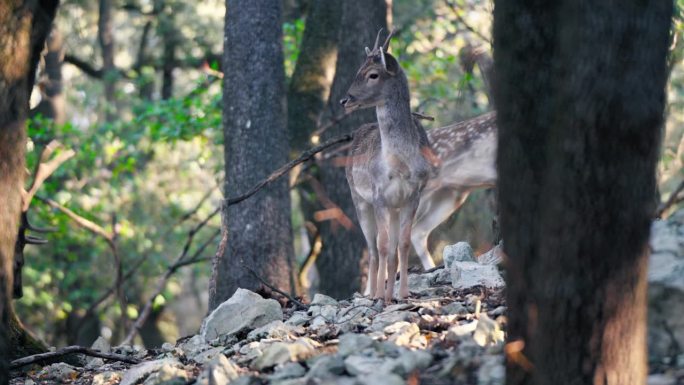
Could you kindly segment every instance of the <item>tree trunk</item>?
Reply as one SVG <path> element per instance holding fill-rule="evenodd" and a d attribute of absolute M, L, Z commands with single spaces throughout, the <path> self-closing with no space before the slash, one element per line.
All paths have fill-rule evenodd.
<path fill-rule="evenodd" d="M 292 152 L 298 153 L 310 147 L 310 137 L 317 127 L 318 120 L 328 99 L 333 78 L 337 56 L 337 43 L 342 2 L 322 0 L 313 0 L 306 21 L 306 26 L 301 45 L 300 52 L 291 81 L 287 97 L 288 105 L 288 130 L 291 139 L 290 143 Z"/>
<path fill-rule="evenodd" d="M 274 167 L 287 162 L 289 150 L 286 125 L 285 84 L 282 48 L 281 1 L 226 0 L 226 23 L 225 24 L 223 118 L 225 148 L 224 149 L 226 176 L 225 197 L 234 196 L 245 191 L 270 173 Z M 269 283 L 285 291 L 294 291 L 292 231 L 290 220 L 290 201 L 287 179 L 280 179 L 247 200 L 224 209 L 222 226 L 227 235 L 224 252 L 218 253 L 214 261 L 210 290 L 210 310 L 214 308 L 230 297 L 238 287 L 259 291 L 267 291 L 251 273 L 249 267 Z"/>
<path fill-rule="evenodd" d="M 66 123 L 65 99 L 63 91 L 62 72 L 62 67 L 64 55 L 63 42 L 62 35 L 56 27 L 52 29 L 47 41 L 47 51 L 44 57 L 44 66 L 45 76 L 39 83 L 41 94 L 41 100 L 37 106 L 29 112 L 32 117 L 40 114 L 43 118 L 52 120 L 56 124 L 60 125 Z M 41 145 L 40 142 L 35 144 Z"/>
<path fill-rule="evenodd" d="M 115 91 L 116 79 L 118 75 L 114 63 L 114 47 L 112 17 L 112 0 L 99 0 L 98 38 L 102 53 L 102 59 L 103 63 L 102 67 L 104 84 L 105 110 L 105 116 L 107 121 L 111 121 L 116 117 L 115 96 Z"/>
<path fill-rule="evenodd" d="M 317 261 L 320 278 L 320 291 L 337 298 L 347 297 L 360 290 L 361 274 L 360 263 L 365 244 L 365 240 L 356 220 L 356 215 L 343 167 L 336 166 L 331 162 L 327 162 L 321 170 L 321 181 L 328 198 L 337 205 L 354 223 L 354 227 L 348 231 L 333 219 L 320 224 L 323 247 Z M 356 72 L 365 59 L 364 46 L 372 47 L 379 27 L 388 32 L 388 20 L 391 14 L 391 2 L 384 0 L 349 0 L 343 2 L 342 19 L 339 35 L 339 47 L 335 75 L 328 106 L 334 116 L 341 116 L 344 110 L 339 104 L 353 80 Z M 363 124 L 376 121 L 375 112 L 372 108 L 355 113 L 323 134 L 323 140 L 338 135 L 351 132 Z"/>
<path fill-rule="evenodd" d="M 644 384 L 646 380 L 646 282 L 649 228 L 654 212 L 655 173 L 665 98 L 666 62 L 672 2 L 648 2 L 631 0 L 620 2 L 561 1 L 532 3 L 516 0 L 497 2 L 494 13 L 495 93 L 500 137 L 498 155 L 501 228 L 507 255 L 509 323 L 508 327 L 507 384 Z"/>
<path fill-rule="evenodd" d="M 29 96 L 34 80 L 36 64 L 53 20 L 58 1 L 27 2 L 16 0 L 1 0 L 0 5 L 0 385 L 8 383 L 8 360 L 10 346 L 16 348 L 15 341 L 10 341 L 10 320 L 14 318 L 11 301 L 12 273 L 12 265 L 21 209 L 21 191 L 24 175 L 25 123 L 29 108 Z"/>

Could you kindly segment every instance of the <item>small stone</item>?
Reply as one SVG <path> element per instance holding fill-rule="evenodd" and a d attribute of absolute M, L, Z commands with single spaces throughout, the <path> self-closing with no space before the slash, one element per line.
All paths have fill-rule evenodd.
<path fill-rule="evenodd" d="M 201 364 L 205 364 L 213 360 L 220 355 L 224 355 L 223 354 L 224 347 L 216 347 L 199 353 L 188 357 L 188 358 L 197 363 Z"/>
<path fill-rule="evenodd" d="M 354 375 L 365 375 L 370 373 L 377 372 L 384 362 L 381 358 L 355 355 L 347 357 L 344 361 L 346 370 L 349 374 Z"/>
<path fill-rule="evenodd" d="M 349 334 L 344 334 L 339 338 L 338 351 L 339 355 L 344 358 L 352 354 L 360 352 L 364 350 L 373 346 L 375 342 L 373 339 L 364 334 L 360 334 L 348 333 Z"/>
<path fill-rule="evenodd" d="M 189 377 L 188 373 L 184 370 L 177 367 L 173 365 L 163 365 L 157 372 L 153 373 L 144 381 L 143 385 L 184 385 L 187 381 Z"/>
<path fill-rule="evenodd" d="M 456 315 L 460 316 L 464 316 L 468 314 L 469 314 L 468 310 L 462 303 L 458 302 L 453 302 L 449 304 L 442 307 L 442 309 L 443 313 Z"/>
<path fill-rule="evenodd" d="M 346 368 L 345 363 L 342 358 L 336 355 L 334 356 L 326 355 L 322 355 L 310 359 L 308 363 L 310 368 L 307 377 L 317 379 L 323 379 L 343 374 Z"/>
<path fill-rule="evenodd" d="M 391 334 L 388 340 L 394 343 L 399 346 L 411 346 L 411 342 L 413 338 L 420 335 L 420 329 L 417 324 L 401 321 L 386 327 L 384 330 L 386 334 Z"/>
<path fill-rule="evenodd" d="M 312 317 L 308 316 L 306 312 L 302 311 L 295 311 L 290 318 L 286 321 L 285 322 L 286 325 L 295 326 L 299 326 L 303 325 L 308 322 L 311 318 Z"/>
<path fill-rule="evenodd" d="M 109 385 L 118 384 L 122 378 L 120 372 L 110 371 L 99 373 L 93 376 L 92 383 L 91 385 Z M 28 381 L 27 383 L 24 385 L 28 385 Z"/>
<path fill-rule="evenodd" d="M 499 306 L 492 311 L 488 314 L 492 317 L 497 317 L 506 313 L 507 307 L 505 306 Z"/>
<path fill-rule="evenodd" d="M 484 314 L 481 314 L 478 319 L 477 326 L 474 332 L 473 337 L 476 343 L 481 346 L 488 346 L 504 342 L 504 333 L 497 322 L 491 319 Z"/>
<path fill-rule="evenodd" d="M 459 289 L 467 289 L 476 286 L 484 286 L 490 288 L 500 288 L 505 286 L 504 281 L 496 266 L 492 265 L 482 265 L 476 262 L 464 262 L 454 261 L 451 266 L 450 270 L 452 282 L 452 287 Z"/>
<path fill-rule="evenodd" d="M 364 385 L 376 385 L 380 384 L 385 385 L 405 385 L 406 383 L 401 377 L 395 374 L 385 373 L 372 372 L 361 376 L 357 379 L 355 384 Z"/>
<path fill-rule="evenodd" d="M 46 366 L 39 372 L 38 377 L 42 379 L 55 381 L 57 383 L 66 382 L 67 380 L 71 380 L 78 376 L 78 372 L 75 367 L 65 363 L 60 362 Z"/>
<path fill-rule="evenodd" d="M 477 327 L 478 321 L 473 321 L 463 324 L 459 324 L 451 326 L 447 331 L 446 336 L 446 340 L 454 342 L 462 339 L 466 336 L 470 335 L 475 331 Z"/>
<path fill-rule="evenodd" d="M 315 342 L 306 338 L 302 338 L 293 343 L 277 342 L 265 349 L 263 354 L 256 360 L 253 366 L 258 370 L 262 370 L 268 368 L 291 361 L 299 361 L 313 355 L 314 351 Z"/>
<path fill-rule="evenodd" d="M 386 327 L 397 322 L 403 321 L 412 322 L 416 322 L 419 320 L 419 316 L 413 312 L 405 311 L 396 311 L 392 312 L 385 312 L 377 315 L 372 321 L 371 330 L 376 331 L 382 331 Z"/>
<path fill-rule="evenodd" d="M 458 242 L 457 244 L 451 245 L 446 246 L 443 250 L 443 258 L 446 269 L 450 269 L 454 261 L 455 262 L 476 262 L 473 251 L 470 245 L 466 242 Z"/>
<path fill-rule="evenodd" d="M 161 349 L 164 352 L 171 352 L 175 349 L 175 345 L 171 343 L 167 342 L 166 342 L 162 344 Z"/>
<path fill-rule="evenodd" d="M 131 367 L 123 375 L 120 385 L 134 385 L 139 383 L 145 378 L 166 366 L 180 367 L 181 365 L 177 359 L 173 358 L 166 358 L 164 359 L 144 362 Z"/>
<path fill-rule="evenodd" d="M 505 383 L 505 368 L 503 360 L 503 356 L 483 356 L 480 366 L 477 373 L 478 381 L 478 385 L 500 385 Z"/>
<path fill-rule="evenodd" d="M 313 300 L 311 301 L 311 305 L 328 305 L 337 306 L 339 302 L 331 297 L 318 293 L 316 295 L 315 293 Z"/>
<path fill-rule="evenodd" d="M 226 385 L 230 383 L 239 376 L 239 368 L 232 362 L 222 354 L 221 354 L 207 364 L 194 385 Z"/>
<path fill-rule="evenodd" d="M 250 332 L 247 337 L 248 340 L 257 340 L 267 338 L 282 340 L 289 339 L 294 339 L 295 328 L 289 325 L 286 325 L 283 321 L 279 320 L 274 321 L 269 323 Z"/>
<path fill-rule="evenodd" d="M 272 375 L 266 377 L 272 381 L 301 377 L 306 374 L 306 369 L 300 364 L 296 362 L 291 362 L 276 366 Z"/>

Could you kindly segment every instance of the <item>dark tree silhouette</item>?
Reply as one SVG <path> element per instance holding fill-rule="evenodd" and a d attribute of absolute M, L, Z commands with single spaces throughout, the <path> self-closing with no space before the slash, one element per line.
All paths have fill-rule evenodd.
<path fill-rule="evenodd" d="M 498 158 L 501 228 L 507 255 L 509 323 L 507 353 L 507 384 L 644 384 L 646 380 L 646 284 L 649 226 L 654 213 L 655 174 L 665 98 L 666 59 L 672 2 L 619 1 L 576 1 L 530 2 L 514 0 L 497 2 L 494 13 L 495 95 L 500 136 Z"/>
<path fill-rule="evenodd" d="M 285 81 L 281 40 L 281 2 L 277 0 L 260 1 L 244 0 L 227 0 L 225 24 L 223 118 L 225 148 L 224 152 L 226 173 L 225 196 L 234 196 L 247 190 L 269 174 L 275 166 L 287 162 L 289 149 L 286 126 Z M 224 239 L 215 259 L 210 287 L 210 309 L 214 308 L 227 299 L 240 287 L 256 291 L 266 290 L 251 273 L 250 268 L 271 284 L 285 291 L 294 291 L 292 235 L 290 219 L 290 200 L 287 180 L 281 178 L 249 199 L 224 209 L 223 220 Z"/>
<path fill-rule="evenodd" d="M 360 261 L 365 245 L 365 241 L 356 221 L 356 215 L 343 167 L 327 164 L 321 171 L 321 181 L 328 198 L 338 206 L 346 216 L 354 220 L 354 228 L 346 229 L 333 220 L 321 223 L 320 228 L 323 245 L 317 264 L 320 276 L 320 292 L 339 298 L 347 297 L 360 289 L 361 276 Z M 365 59 L 364 47 L 373 45 L 378 29 L 383 28 L 386 32 L 388 15 L 392 8 L 386 0 L 348 0 L 343 2 L 341 27 L 339 32 L 338 53 L 335 75 L 329 99 L 329 107 L 335 117 L 344 113 L 338 101 L 343 98 L 359 67 Z M 324 133 L 323 140 L 337 135 L 351 132 L 363 124 L 376 121 L 375 112 L 372 108 L 355 113 Z"/>
<path fill-rule="evenodd" d="M 14 318 L 11 301 L 12 269 L 16 238 L 19 229 L 21 206 L 21 190 L 24 178 L 25 124 L 29 109 L 29 96 L 35 80 L 35 69 L 56 12 L 58 1 L 34 1 L 2 0 L 0 4 L 0 385 L 4 385 L 9 382 L 7 361 L 13 350 L 17 349 L 17 340 L 11 340 L 10 320 Z"/>

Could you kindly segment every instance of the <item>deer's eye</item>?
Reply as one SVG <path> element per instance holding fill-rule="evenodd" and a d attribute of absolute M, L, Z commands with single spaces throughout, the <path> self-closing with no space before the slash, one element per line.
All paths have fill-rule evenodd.
<path fill-rule="evenodd" d="M 371 73 L 369 76 L 370 79 L 376 79 L 380 76 L 376 73 Z"/>

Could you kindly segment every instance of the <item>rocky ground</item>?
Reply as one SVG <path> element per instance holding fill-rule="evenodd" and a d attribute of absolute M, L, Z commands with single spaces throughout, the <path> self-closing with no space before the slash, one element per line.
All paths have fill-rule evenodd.
<path fill-rule="evenodd" d="M 60 363 L 13 372 L 12 384 L 180 385 L 267 384 L 291 385 L 328 384 L 411 384 L 503 384 L 504 370 L 502 348 L 506 323 L 502 276 L 497 266 L 501 255 L 498 247 L 476 259 L 467 243 L 459 243 L 444 250 L 446 266 L 430 272 L 408 276 L 411 296 L 406 302 L 384 305 L 359 295 L 340 301 L 318 294 L 307 306 L 282 309 L 276 300 L 263 298 L 247 290 L 240 290 L 205 319 L 199 334 L 166 344 L 156 351 L 130 347 L 110 347 L 103 338 L 95 342 L 93 349 L 116 353 L 141 361 L 133 364 L 88 357 L 79 366 Z M 649 271 L 649 356 L 651 372 L 648 385 L 669 385 L 684 384 L 684 230 L 684 210 L 666 221 L 656 222 L 653 227 L 651 265 Z"/>

